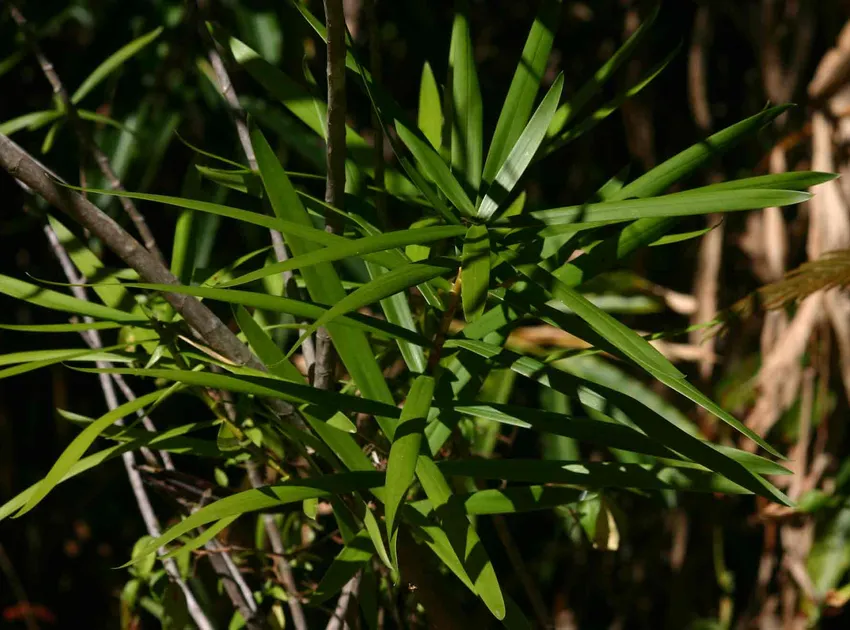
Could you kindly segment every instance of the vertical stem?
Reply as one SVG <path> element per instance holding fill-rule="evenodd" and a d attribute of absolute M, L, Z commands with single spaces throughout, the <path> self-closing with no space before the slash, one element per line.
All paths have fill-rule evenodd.
<path fill-rule="evenodd" d="M 251 141 L 246 112 L 242 106 L 217 45 L 205 25 L 205 17 L 208 9 L 206 0 L 197 0 L 198 18 L 197 28 L 207 47 L 207 55 L 214 72 L 217 87 L 227 106 L 237 132 L 239 142 L 251 170 L 257 173 L 258 165 Z M 289 258 L 282 234 L 273 228 L 269 230 L 276 260 L 281 263 Z M 293 271 L 284 271 L 282 275 L 285 296 L 298 298 Z M 313 353 L 312 342 L 309 338 L 304 343 L 304 355 L 309 365 L 312 361 L 311 357 Z"/>
<path fill-rule="evenodd" d="M 325 630 L 339 630 L 348 626 L 345 622 L 352 597 L 355 597 L 359 588 L 362 572 L 358 572 L 355 576 L 348 581 L 343 588 L 334 611 Z"/>
<path fill-rule="evenodd" d="M 274 560 L 275 567 L 288 595 L 287 604 L 291 614 L 294 627 L 298 630 L 307 630 L 307 624 L 301 604 L 292 570 L 285 556 L 285 548 L 278 527 L 271 514 L 261 514 L 260 518 L 263 519 L 263 524 L 275 555 Z M 252 487 L 257 488 L 265 485 L 254 462 L 249 462 L 247 467 L 249 479 Z"/>
<path fill-rule="evenodd" d="M 342 0 L 324 0 L 327 31 L 327 81 L 328 103 L 327 126 L 327 172 L 325 201 L 336 208 L 342 208 L 344 199 L 346 147 L 345 143 L 346 123 L 345 73 L 346 31 Z M 316 357 L 313 380 L 314 386 L 320 389 L 330 389 L 333 385 L 336 359 L 331 339 L 327 329 L 323 327 L 316 334 Z M 325 215 L 327 232 L 340 233 L 339 218 L 329 210 Z"/>

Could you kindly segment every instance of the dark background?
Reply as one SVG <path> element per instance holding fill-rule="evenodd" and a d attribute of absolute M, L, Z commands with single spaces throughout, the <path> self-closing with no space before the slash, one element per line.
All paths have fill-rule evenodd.
<path fill-rule="evenodd" d="M 551 513 L 512 517 L 510 525 L 553 610 L 571 609 L 580 628 L 681 628 L 699 618 L 715 618 L 720 594 L 712 561 L 712 542 L 718 528 L 724 532 L 727 568 L 735 574 L 735 614 L 744 614 L 751 605 L 763 531 L 749 520 L 753 499 L 720 499 L 700 495 L 684 498 L 678 511 L 631 497 L 621 503 L 629 523 L 620 552 L 605 554 L 573 541 L 563 520 Z M 138 117 L 137 138 L 120 148 L 117 131 L 98 127 L 97 139 L 123 167 L 119 173 L 128 189 L 181 195 L 194 155 L 172 136 L 160 157 L 152 157 L 157 135 L 173 120 L 182 137 L 210 151 L 239 160 L 240 153 L 229 117 L 194 62 L 204 53 L 195 29 L 182 18 L 180 1 L 40 1 L 21 4 L 31 24 L 40 29 L 64 11 L 68 17 L 44 33 L 41 43 L 66 85 L 73 89 L 111 52 L 143 33 L 166 24 L 164 35 L 86 99 L 87 109 L 98 108 L 126 124 Z M 32 602 L 45 606 L 55 618 L 55 627 L 115 627 L 125 571 L 118 568 L 143 530 L 120 460 L 116 460 L 65 485 L 25 518 L 0 522 L 0 545 Z M 705 136 L 689 108 L 687 65 L 697 3 L 690 0 L 667 0 L 649 38 L 604 93 L 610 98 L 678 46 L 681 51 L 658 79 L 637 98 L 578 141 L 531 168 L 526 178 L 530 205 L 549 208 L 586 199 L 610 177 L 628 166 L 633 177 Z M 105 407 L 95 379 L 59 366 L 0 381 L 0 503 L 40 478 L 71 438 L 73 429 L 54 415 L 55 406 L 97 417 Z M 761 46 L 760 1 L 717 1 L 712 4 L 713 36 L 708 58 L 707 85 L 714 130 L 754 114 L 769 102 L 759 64 Z M 422 62 L 429 61 L 440 83 L 445 79 L 453 3 L 442 0 L 378 1 L 384 82 L 402 104 L 415 113 Z M 628 21 L 646 14 L 647 4 L 622 0 L 565 2 L 546 81 L 565 71 L 567 97 L 625 40 Z M 472 1 L 470 13 L 484 103 L 485 137 L 491 133 L 538 3 L 534 1 Z M 215 19 L 251 44 L 263 43 L 265 55 L 299 77 L 305 52 L 315 77 L 323 76 L 322 52 L 297 14 L 278 0 L 213 2 Z M 723 178 L 751 174 L 777 140 L 809 119 L 804 87 L 850 13 L 850 4 L 839 0 L 813 0 L 814 36 L 794 99 L 800 106 L 688 184 L 703 184 L 713 172 Z M 0 176 L 0 273 L 61 281 L 63 277 L 45 243 L 38 214 L 9 177 Z M 51 106 L 50 88 L 30 54 L 0 79 L 0 121 Z M 692 288 L 697 246 L 690 242 L 640 255 L 633 268 L 668 287 L 688 293 Z M 720 305 L 727 306 L 760 285 L 751 263 L 735 242 L 744 229 L 744 215 L 727 218 Z M 14 139 L 70 181 L 79 181 L 77 144 L 68 127 L 62 127 L 46 156 L 39 153 L 45 130 L 17 133 Z M 0 353 L 55 346 L 74 347 L 80 342 L 71 335 L 46 338 L 0 331 Z M 671 524 L 683 510 L 689 515 L 690 537 L 683 569 L 675 575 L 669 566 Z M 49 323 L 62 318 L 19 302 L 0 297 L 3 323 Z M 256 235 L 220 232 L 212 249 L 210 266 L 222 265 L 244 251 Z M 720 354 L 735 355 L 758 349 L 757 321 L 723 341 Z M 25 49 L 7 12 L 0 6 L 0 59 Z M 349 90 L 350 121 L 368 136 L 370 122 L 367 99 L 355 87 Z M 627 322 L 643 330 L 682 327 L 688 322 L 676 314 L 631 317 Z M 175 216 L 152 209 L 146 216 L 167 253 Z M 234 71 L 234 83 L 241 97 L 266 98 L 249 77 Z M 4 575 L 0 575 L 0 612 L 17 602 Z M 807 165 L 806 148 L 790 153 L 789 169 Z M 785 52 L 795 35 L 793 20 L 778 34 Z M 792 242 L 791 266 L 803 260 L 802 238 Z M 293 170 L 316 170 L 293 153 L 288 164 Z M 682 229 L 699 229 L 705 220 L 697 217 Z M 201 413 L 201 408 L 188 406 L 181 414 Z M 536 444 L 520 444 L 516 448 L 534 452 Z M 847 615 L 828 627 L 846 627 Z M 726 368 L 721 362 L 714 375 L 719 381 Z M 493 558 L 510 575 L 506 559 Z M 484 526 L 485 542 L 495 534 Z M 119 217 L 115 202 L 104 202 Z M 793 226 L 798 211 L 787 211 Z"/>

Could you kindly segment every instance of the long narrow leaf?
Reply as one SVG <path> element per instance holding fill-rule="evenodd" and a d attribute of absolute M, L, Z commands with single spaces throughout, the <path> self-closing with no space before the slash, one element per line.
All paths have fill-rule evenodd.
<path fill-rule="evenodd" d="M 480 317 L 484 310 L 490 283 L 490 242 L 486 225 L 473 225 L 468 230 L 464 239 L 461 293 L 465 319 L 470 322 Z"/>
<path fill-rule="evenodd" d="M 428 140 L 413 132 L 396 119 L 396 128 L 398 136 L 411 152 L 425 175 L 438 186 L 446 196 L 463 214 L 470 216 L 474 214 L 475 210 L 473 205 L 460 183 L 454 176 L 448 166 L 430 144 Z"/>
<path fill-rule="evenodd" d="M 420 85 L 418 115 L 418 125 L 426 139 L 430 142 L 434 149 L 439 150 L 441 145 L 441 137 L 443 121 L 443 116 L 437 84 L 430 66 L 426 60 L 423 67 Z"/>
<path fill-rule="evenodd" d="M 396 516 L 403 503 L 406 494 L 414 479 L 421 444 L 425 421 L 431 406 L 435 385 L 434 378 L 426 376 L 418 376 L 412 385 L 400 417 L 390 451 L 387 464 L 387 482 L 385 488 L 385 515 L 388 538 L 391 542 L 392 559 L 397 564 L 395 547 L 396 537 Z"/>
<path fill-rule="evenodd" d="M 132 41 L 111 55 L 98 66 L 84 81 L 71 97 L 72 104 L 77 104 L 89 93 L 107 77 L 122 66 L 145 47 L 156 39 L 162 33 L 163 27 L 158 28 Z"/>
<path fill-rule="evenodd" d="M 414 332 L 417 330 L 410 304 L 405 293 L 397 293 L 380 301 L 381 307 L 388 322 Z M 408 368 L 412 373 L 421 374 L 427 369 L 427 363 L 422 347 L 403 339 L 396 339 L 403 358 Z M 387 273 L 382 268 L 366 261 L 366 269 L 373 280 Z M 429 285 L 421 285 L 422 288 Z"/>
<path fill-rule="evenodd" d="M 493 180 L 504 164 L 508 154 L 515 145 L 529 119 L 537 91 L 543 79 L 552 45 L 562 4 L 561 0 L 543 0 L 534 22 L 531 28 L 497 122 L 487 155 L 482 177 L 485 186 L 489 187 Z"/>
<path fill-rule="evenodd" d="M 297 300 L 270 295 L 265 293 L 207 287 L 137 283 L 125 283 L 126 286 L 150 290 L 183 294 L 277 312 L 286 313 L 300 318 L 311 319 L 318 319 L 327 314 L 329 309 L 325 307 Z M 364 331 L 406 340 L 419 345 L 428 345 L 428 340 L 412 331 L 375 318 L 354 313 L 337 317 L 337 324 L 347 330 Z"/>
<path fill-rule="evenodd" d="M 353 576 L 367 564 L 375 554 L 375 550 L 370 539 L 368 532 L 364 529 L 359 532 L 336 556 L 310 599 L 311 605 L 318 605 L 338 593 Z"/>
<path fill-rule="evenodd" d="M 672 184 L 690 174 L 717 156 L 727 151 L 787 110 L 790 106 L 778 106 L 763 111 L 715 134 L 671 158 L 621 189 L 611 197 L 611 201 L 648 197 L 662 193 Z M 642 247 L 665 235 L 675 223 L 675 218 L 649 218 L 639 220 L 623 229 L 620 233 L 605 240 L 586 254 L 560 268 L 555 275 L 570 286 L 577 286 Z"/>
<path fill-rule="evenodd" d="M 443 264 L 433 264 L 413 263 L 396 269 L 373 280 L 340 300 L 307 328 L 298 341 L 289 351 L 288 356 L 292 355 L 302 342 L 320 327 L 334 321 L 335 318 L 342 316 L 368 305 L 439 276 L 443 275 L 454 269 L 456 265 L 448 261 Z"/>
<path fill-rule="evenodd" d="M 268 367 L 270 372 L 282 378 L 301 384 L 304 380 L 302 375 L 298 370 L 285 356 L 271 338 L 253 318 L 242 305 L 238 305 L 235 313 L 237 322 L 240 328 L 245 335 L 251 347 L 263 363 Z"/>
<path fill-rule="evenodd" d="M 138 554 L 146 555 L 171 542 L 195 528 L 221 519 L 256 511 L 273 509 L 285 504 L 303 501 L 307 499 L 322 498 L 340 494 L 346 494 L 379 486 L 384 483 L 384 475 L 374 470 L 374 472 L 352 472 L 315 478 L 298 480 L 241 492 L 214 502 L 200 509 L 150 542 Z"/>
<path fill-rule="evenodd" d="M 483 107 L 468 17 L 464 11 L 460 9 L 455 15 L 450 46 L 449 59 L 452 101 L 451 108 L 451 161 L 453 170 L 461 174 L 473 192 L 477 192 L 480 185 L 483 163 L 483 130 L 482 125 Z"/>
<path fill-rule="evenodd" d="M 412 244 L 420 244 L 464 235 L 465 229 L 461 226 L 438 226 L 434 227 L 384 233 L 355 240 L 346 239 L 335 245 L 316 250 L 272 265 L 267 265 L 260 269 L 219 285 L 223 288 L 236 286 L 268 276 L 290 270 L 299 269 L 326 262 L 330 262 L 406 246 Z"/>
<path fill-rule="evenodd" d="M 33 508 L 64 478 L 102 431 L 118 420 L 132 414 L 148 405 L 161 401 L 172 389 L 168 388 L 141 396 L 118 407 L 104 415 L 88 426 L 79 434 L 63 452 L 22 508 L 18 512 L 16 517 L 22 516 Z"/>
<path fill-rule="evenodd" d="M 495 571 L 475 530 L 461 506 L 452 500 L 453 494 L 442 472 L 428 456 L 420 454 L 416 466 L 416 474 L 430 502 L 441 521 L 446 536 L 453 550 L 462 561 L 463 566 L 471 581 L 477 594 L 497 619 L 504 619 L 506 614 L 504 598 Z"/>
<path fill-rule="evenodd" d="M 389 404 L 393 404 L 393 398 L 366 335 L 342 326 L 337 322 L 331 322 L 327 327 L 341 360 L 364 396 Z M 268 143 L 259 130 L 253 130 L 251 135 L 264 186 L 276 214 L 294 223 L 309 225 L 310 220 L 280 163 Z M 345 298 L 345 293 L 336 271 L 329 262 L 304 269 L 302 273 L 311 297 L 318 302 L 331 305 L 336 304 Z M 286 239 L 295 256 L 306 254 L 315 249 L 312 245 L 289 234 Z M 391 438 L 395 423 L 387 418 L 378 416 L 377 420 L 384 432 Z"/>
<path fill-rule="evenodd" d="M 81 316 L 88 316 L 98 319 L 122 322 L 145 322 L 148 320 L 142 315 L 132 314 L 118 309 L 78 299 L 72 296 L 54 291 L 0 274 L 0 293 L 40 306 L 54 310 L 70 313 Z"/>
<path fill-rule="evenodd" d="M 547 129 L 561 96 L 564 81 L 563 74 L 560 74 L 551 87 L 506 158 L 478 208 L 477 214 L 480 219 L 487 221 L 493 216 L 512 190 L 531 162 L 543 140 Z"/>
<path fill-rule="evenodd" d="M 618 201 L 611 201 L 537 211 L 529 213 L 530 217 L 547 225 L 567 225 L 577 221 L 590 222 L 611 222 L 653 218 L 687 216 L 748 210 L 776 206 L 784 206 L 803 202 L 811 198 L 811 194 L 789 190 L 755 189 L 729 190 L 691 191 L 656 197 Z"/>
<path fill-rule="evenodd" d="M 263 397 L 277 398 L 298 404 L 308 403 L 322 407 L 329 406 L 339 409 L 383 416 L 390 418 L 397 418 L 400 412 L 398 408 L 389 404 L 341 393 L 318 390 L 307 385 L 290 382 L 247 368 L 241 368 L 238 373 L 231 375 L 186 370 L 119 368 L 107 368 L 103 369 L 81 370 L 96 373 L 113 373 L 165 379 L 189 385 L 220 389 Z"/>

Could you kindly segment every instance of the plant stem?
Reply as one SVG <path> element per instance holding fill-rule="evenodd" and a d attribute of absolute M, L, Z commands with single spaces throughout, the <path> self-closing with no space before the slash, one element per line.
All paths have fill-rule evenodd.
<path fill-rule="evenodd" d="M 345 39 L 346 29 L 342 0 L 324 0 L 327 31 L 327 85 L 328 97 L 327 130 L 327 174 L 325 196 L 325 202 L 339 209 L 343 208 L 345 181 L 345 170 L 346 148 L 345 142 L 346 124 L 345 64 L 346 44 Z M 316 333 L 316 358 L 314 367 L 313 382 L 314 386 L 320 389 L 329 389 L 333 386 L 336 359 L 330 335 L 326 328 L 322 327 Z M 334 212 L 329 211 L 325 213 L 326 231 L 333 233 L 340 233 L 339 219 Z"/>
<path fill-rule="evenodd" d="M 61 102 L 70 124 L 80 144 L 92 157 L 113 190 L 125 190 L 120 180 L 114 171 L 108 158 L 93 139 L 79 117 L 76 108 L 53 65 L 43 52 L 26 19 L 17 7 L 10 0 L 9 9 L 11 14 L 37 59 L 43 73 L 53 89 L 53 93 Z M 144 217 L 129 198 L 119 197 L 121 205 L 135 226 L 146 248 L 160 262 L 164 262 L 164 258 Z"/>

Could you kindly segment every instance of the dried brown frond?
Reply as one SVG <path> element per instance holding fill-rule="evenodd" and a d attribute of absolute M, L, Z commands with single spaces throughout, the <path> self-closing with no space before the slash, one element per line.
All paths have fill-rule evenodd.
<path fill-rule="evenodd" d="M 777 310 L 790 304 L 799 302 L 818 291 L 850 285 L 850 250 L 837 250 L 826 253 L 816 260 L 806 262 L 785 274 L 782 280 L 765 285 L 733 305 L 719 318 L 723 323 L 734 319 L 744 319 L 750 317 L 759 311 Z"/>

